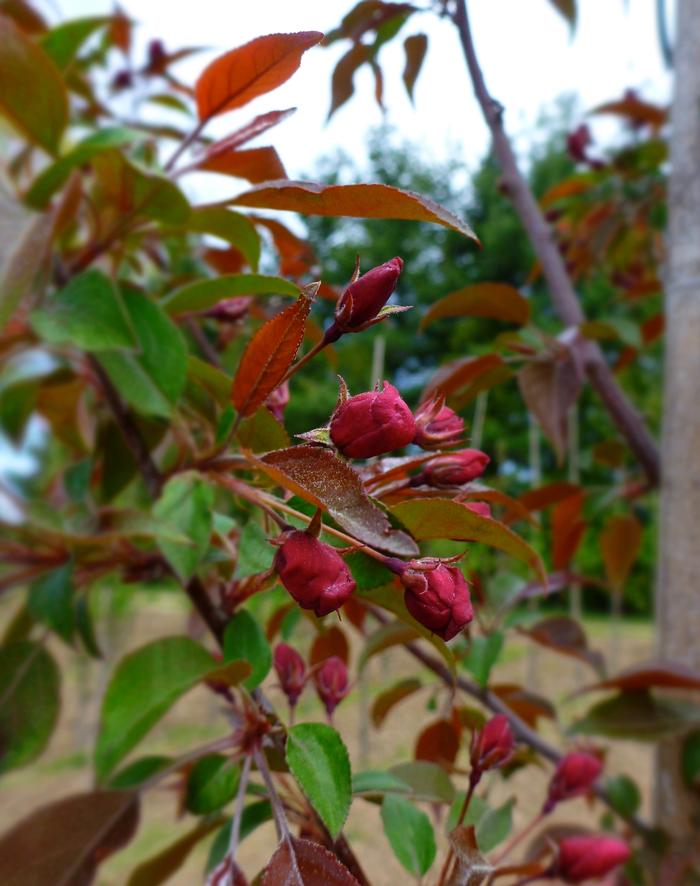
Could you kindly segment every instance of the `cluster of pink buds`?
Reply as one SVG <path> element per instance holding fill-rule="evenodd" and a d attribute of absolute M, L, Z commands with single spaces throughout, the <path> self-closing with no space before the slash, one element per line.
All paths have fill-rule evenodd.
<path fill-rule="evenodd" d="M 309 671 L 302 657 L 294 648 L 284 643 L 279 643 L 274 649 L 273 662 L 280 686 L 286 696 L 291 710 L 293 710 L 309 678 L 312 677 L 315 689 L 325 708 L 329 721 L 338 704 L 346 697 L 350 690 L 348 670 L 342 659 L 336 656 L 329 657 Z"/>

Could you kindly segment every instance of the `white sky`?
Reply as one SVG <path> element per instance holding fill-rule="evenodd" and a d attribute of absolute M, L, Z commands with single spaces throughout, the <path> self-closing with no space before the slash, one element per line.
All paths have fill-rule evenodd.
<path fill-rule="evenodd" d="M 541 109 L 549 106 L 564 93 L 576 93 L 583 110 L 620 96 L 625 88 L 636 87 L 644 97 L 664 101 L 669 97 L 670 79 L 661 62 L 655 26 L 655 0 L 579 0 L 579 24 L 572 40 L 567 26 L 547 0 L 470 0 L 469 5 L 478 53 L 492 94 L 505 106 L 508 131 L 524 140 L 531 136 Z M 381 49 L 380 60 L 385 73 L 385 100 L 389 119 L 403 136 L 421 142 L 428 156 L 444 160 L 451 146 L 461 151 L 471 166 L 483 153 L 489 140 L 471 91 L 454 26 L 430 12 L 413 16 L 393 43 Z M 147 39 L 157 35 L 169 49 L 197 45 L 213 48 L 179 65 L 180 78 L 192 84 L 206 63 L 217 54 L 268 32 L 332 29 L 352 6 L 352 0 L 200 0 L 185 3 L 169 0 L 120 0 L 121 4 L 141 25 L 139 62 Z M 261 143 L 274 142 L 292 178 L 313 171 L 313 159 L 339 146 L 362 158 L 367 129 L 381 121 L 381 114 L 373 100 L 373 82 L 369 69 L 356 75 L 356 96 L 325 126 L 329 103 L 331 67 L 348 46 L 337 44 L 327 49 L 315 48 L 307 53 L 297 74 L 281 88 L 214 122 L 211 131 L 224 135 L 259 112 L 296 106 L 298 113 L 263 137 Z M 404 37 L 419 30 L 429 35 L 429 51 L 416 87 L 415 108 L 410 105 L 401 81 Z M 45 0 L 67 16 L 94 15 L 111 10 L 111 0 Z M 613 129 L 596 124 L 604 139 Z"/>

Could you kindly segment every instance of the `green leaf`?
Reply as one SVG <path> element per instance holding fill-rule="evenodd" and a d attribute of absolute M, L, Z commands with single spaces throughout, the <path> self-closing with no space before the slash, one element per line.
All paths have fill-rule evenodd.
<path fill-rule="evenodd" d="M 243 661 L 248 662 L 252 669 L 250 676 L 242 682 L 249 691 L 255 689 L 262 681 L 269 671 L 272 664 L 272 655 L 269 644 L 263 630 L 250 613 L 243 609 L 233 616 L 226 626 L 223 641 L 224 662 Z"/>
<path fill-rule="evenodd" d="M 514 799 L 510 799 L 499 807 L 495 808 L 490 807 L 484 802 L 477 804 L 469 811 L 473 816 L 468 815 L 465 824 L 475 824 L 477 844 L 481 852 L 485 853 L 489 852 L 505 840 L 512 830 L 512 811 L 514 804 Z"/>
<path fill-rule="evenodd" d="M 351 772 L 348 752 L 339 733 L 327 724 L 307 723 L 289 728 L 286 750 L 286 757 L 290 770 L 310 802 L 334 838 L 338 836 L 347 817 L 351 801 Z"/>
<path fill-rule="evenodd" d="M 187 224 L 187 230 L 213 235 L 225 241 L 240 251 L 244 256 L 253 270 L 257 270 L 260 254 L 260 239 L 254 226 L 245 215 L 220 207 L 213 207 L 193 210 Z"/>
<path fill-rule="evenodd" d="M 160 303 L 171 316 L 179 313 L 204 311 L 212 307 L 222 300 L 238 296 L 261 294 L 275 294 L 295 297 L 299 295 L 299 287 L 281 277 L 255 274 L 232 274 L 208 279 L 198 280 L 181 287 L 168 294 Z"/>
<path fill-rule="evenodd" d="M 467 655 L 460 663 L 473 674 L 478 684 L 483 688 L 487 686 L 492 668 L 496 663 L 503 647 L 504 637 L 500 632 L 495 632 L 487 636 L 476 636 L 472 638 Z"/>
<path fill-rule="evenodd" d="M 110 788 L 126 790 L 138 787 L 144 782 L 173 763 L 173 758 L 165 756 L 152 755 L 137 759 L 123 768 L 110 779 L 107 786 Z"/>
<path fill-rule="evenodd" d="M 612 697 L 596 704 L 580 719 L 572 725 L 570 731 L 576 734 L 593 735 L 602 735 L 606 737 L 642 741 L 657 741 L 664 738 L 689 732 L 700 724 L 700 707 L 687 700 L 663 695 L 655 695 L 643 689 L 619 693 Z"/>
<path fill-rule="evenodd" d="M 188 580 L 194 573 L 209 547 L 212 526 L 213 488 L 195 474 L 179 474 L 167 482 L 153 510 L 154 517 L 169 528 L 186 536 L 190 543 L 185 545 L 158 538 L 158 547 L 183 581 Z"/>
<path fill-rule="evenodd" d="M 355 774 L 352 778 L 352 794 L 366 794 L 370 795 L 390 793 L 411 794 L 412 790 L 409 784 L 397 776 L 388 771 L 370 770 Z"/>
<path fill-rule="evenodd" d="M 461 504 L 451 500 L 435 498 L 431 499 L 416 499 L 400 503 L 392 508 L 392 512 L 406 527 L 417 540 L 442 539 L 473 541 L 488 545 L 503 551 L 524 562 L 534 570 L 546 587 L 547 575 L 542 559 L 534 549 L 505 525 L 494 519 L 479 516 Z"/>
<path fill-rule="evenodd" d="M 687 736 L 684 740 L 681 755 L 681 770 L 684 782 L 690 787 L 697 787 L 700 777 L 700 731 L 695 731 Z M 636 790 L 636 785 L 632 783 Z"/>
<path fill-rule="evenodd" d="M 187 372 L 187 350 L 183 337 L 178 329 L 161 309 L 139 292 L 129 289 L 124 292 L 124 302 L 136 333 L 139 348 L 137 353 L 105 353 L 100 356 L 100 361 L 123 398 L 140 413 L 169 419 L 184 389 Z"/>
<path fill-rule="evenodd" d="M 433 829 L 428 816 L 403 797 L 391 795 L 386 795 L 382 804 L 381 815 L 385 833 L 398 860 L 409 873 L 419 877 L 427 873 L 434 861 L 437 850 Z"/>
<path fill-rule="evenodd" d="M 23 33 L 11 18 L 0 14 L 0 112 L 31 140 L 52 154 L 56 152 L 63 132 L 68 122 L 68 96 L 62 77 L 53 62 L 40 46 Z"/>
<path fill-rule="evenodd" d="M 429 761 L 412 761 L 390 767 L 389 772 L 408 784 L 415 799 L 432 802 L 452 804 L 455 796 L 455 791 L 448 775 L 442 767 Z"/>
<path fill-rule="evenodd" d="M 209 397 L 214 399 L 221 407 L 230 408 L 230 396 L 232 380 L 226 373 L 195 356 L 190 354 L 187 359 L 187 372 L 189 381 L 193 380 L 201 386 Z"/>
<path fill-rule="evenodd" d="M 240 825 L 239 840 L 241 842 L 262 824 L 272 819 L 272 808 L 269 801 L 265 800 L 251 803 L 243 809 Z M 231 830 L 231 821 L 228 821 L 217 834 L 212 844 L 206 865 L 205 873 L 209 874 L 224 858 L 230 846 Z"/>
<path fill-rule="evenodd" d="M 138 139 L 143 139 L 143 133 L 124 127 L 106 127 L 80 141 L 73 149 L 41 171 L 30 187 L 25 199 L 28 205 L 40 209 L 45 207 L 54 195 L 67 181 L 72 170 L 82 166 L 100 153 L 124 146 Z"/>
<path fill-rule="evenodd" d="M 64 22 L 52 28 L 43 35 L 40 42 L 43 49 L 51 58 L 57 67 L 62 71 L 69 67 L 83 44 L 91 35 L 111 21 L 110 17 L 85 17 Z"/>
<path fill-rule="evenodd" d="M 75 617 L 75 626 L 86 652 L 91 656 L 98 659 L 103 657 L 97 638 L 95 634 L 93 619 L 87 595 L 83 592 L 76 601 L 74 613 Z"/>
<path fill-rule="evenodd" d="M 46 301 L 44 306 L 31 314 L 31 322 L 34 329 L 44 340 L 52 344 L 68 344 L 90 352 L 112 351 L 125 348 L 132 349 L 137 343 L 135 330 L 121 295 L 111 280 L 99 271 L 92 269 L 84 272 L 73 278 L 66 287 Z"/>
<path fill-rule="evenodd" d="M 245 526 L 241 534 L 238 546 L 238 560 L 236 566 L 236 577 L 241 578 L 255 574 L 269 569 L 272 565 L 275 553 L 275 549 L 268 539 L 267 535 L 260 524 L 251 519 Z"/>
<path fill-rule="evenodd" d="M 264 405 L 252 415 L 241 422 L 236 437 L 240 445 L 254 453 L 263 453 L 288 447 L 290 442 L 289 437 L 283 425 Z"/>
<path fill-rule="evenodd" d="M 60 706 L 60 675 L 54 660 L 42 646 L 26 640 L 9 643 L 0 649 L 0 773 L 25 765 L 35 759 L 44 749 L 51 735 L 57 720 Z"/>
<path fill-rule="evenodd" d="M 194 814 L 199 815 L 207 814 L 218 810 L 225 805 L 235 796 L 240 778 L 240 769 L 227 757 L 217 754 L 212 754 L 201 758 L 195 764 L 190 773 L 187 783 L 185 802 L 186 808 Z"/>
<path fill-rule="evenodd" d="M 628 818 L 634 815 L 639 809 L 641 802 L 641 795 L 637 784 L 631 779 L 623 774 L 619 776 L 611 777 L 606 780 L 605 786 L 612 806 L 614 810 L 624 817 Z"/>
<path fill-rule="evenodd" d="M 158 639 L 144 646 L 122 659 L 112 676 L 103 701 L 100 730 L 95 749 L 95 769 L 98 782 L 103 782 L 116 766 L 138 743 L 174 703 L 179 698 L 216 667 L 216 663 L 207 651 L 188 637 L 175 636 Z"/>
<path fill-rule="evenodd" d="M 72 563 L 69 562 L 41 576 L 30 588 L 27 603 L 28 609 L 35 619 L 44 622 L 68 643 L 71 643 L 76 625 L 75 614 L 73 604 L 74 588 Z"/>

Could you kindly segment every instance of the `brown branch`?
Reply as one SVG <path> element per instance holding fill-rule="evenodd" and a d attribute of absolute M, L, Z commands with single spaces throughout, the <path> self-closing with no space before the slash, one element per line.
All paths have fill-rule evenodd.
<path fill-rule="evenodd" d="M 97 378 L 102 391 L 128 447 L 137 464 L 150 495 L 155 499 L 160 493 L 162 478 L 152 459 L 150 451 L 137 427 L 132 415 L 123 402 L 108 376 L 96 358 L 91 355 L 87 359 L 92 370 Z"/>
<path fill-rule="evenodd" d="M 503 107 L 489 94 L 476 53 L 465 0 L 457 0 L 453 19 L 458 31 L 466 62 L 476 97 L 491 133 L 494 153 L 501 168 L 504 186 L 512 201 L 539 261 L 556 312 L 566 326 L 577 326 L 586 320 L 564 262 L 553 238 L 551 230 L 525 178 L 519 170 L 516 157 L 503 125 Z M 657 446 L 644 421 L 619 386 L 598 345 L 588 341 L 585 346 L 586 371 L 591 385 L 596 390 L 611 418 L 644 469 L 652 486 L 658 485 L 660 473 L 660 460 Z"/>

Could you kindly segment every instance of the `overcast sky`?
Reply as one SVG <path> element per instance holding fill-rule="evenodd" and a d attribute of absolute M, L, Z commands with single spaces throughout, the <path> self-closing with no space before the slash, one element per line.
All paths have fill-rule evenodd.
<path fill-rule="evenodd" d="M 491 93 L 505 106 L 508 129 L 522 140 L 531 136 L 541 109 L 550 107 L 561 94 L 576 93 L 582 110 L 618 96 L 628 87 L 637 88 L 646 98 L 667 101 L 671 81 L 662 64 L 656 35 L 655 0 L 579 0 L 579 23 L 574 37 L 548 0 L 470 0 L 469 6 L 478 51 Z M 419 141 L 428 155 L 440 160 L 454 147 L 472 164 L 476 162 L 488 144 L 487 134 L 474 101 L 454 27 L 432 13 L 414 14 L 395 41 L 381 50 L 380 61 L 384 69 L 387 118 L 403 136 Z M 332 29 L 353 4 L 348 0 L 199 0 L 185 4 L 172 0 L 120 0 L 121 4 L 139 23 L 140 54 L 147 40 L 157 35 L 169 49 L 200 44 L 212 49 L 181 64 L 178 71 L 182 79 L 192 84 L 206 63 L 217 54 L 268 32 Z M 313 158 L 340 145 L 356 156 L 363 156 L 366 130 L 383 119 L 373 100 L 373 82 L 369 70 L 356 75 L 356 97 L 325 126 L 329 103 L 331 67 L 348 46 L 337 44 L 327 49 L 315 48 L 306 54 L 300 71 L 280 89 L 216 121 L 211 130 L 224 134 L 258 112 L 295 106 L 299 111 L 268 136 L 278 148 L 292 178 L 313 170 Z M 429 52 L 416 88 L 414 109 L 402 88 L 403 38 L 420 30 L 429 36 Z M 96 15 L 111 9 L 111 0 L 45 0 L 65 16 Z M 597 123 L 601 137 L 607 138 L 613 129 Z"/>

